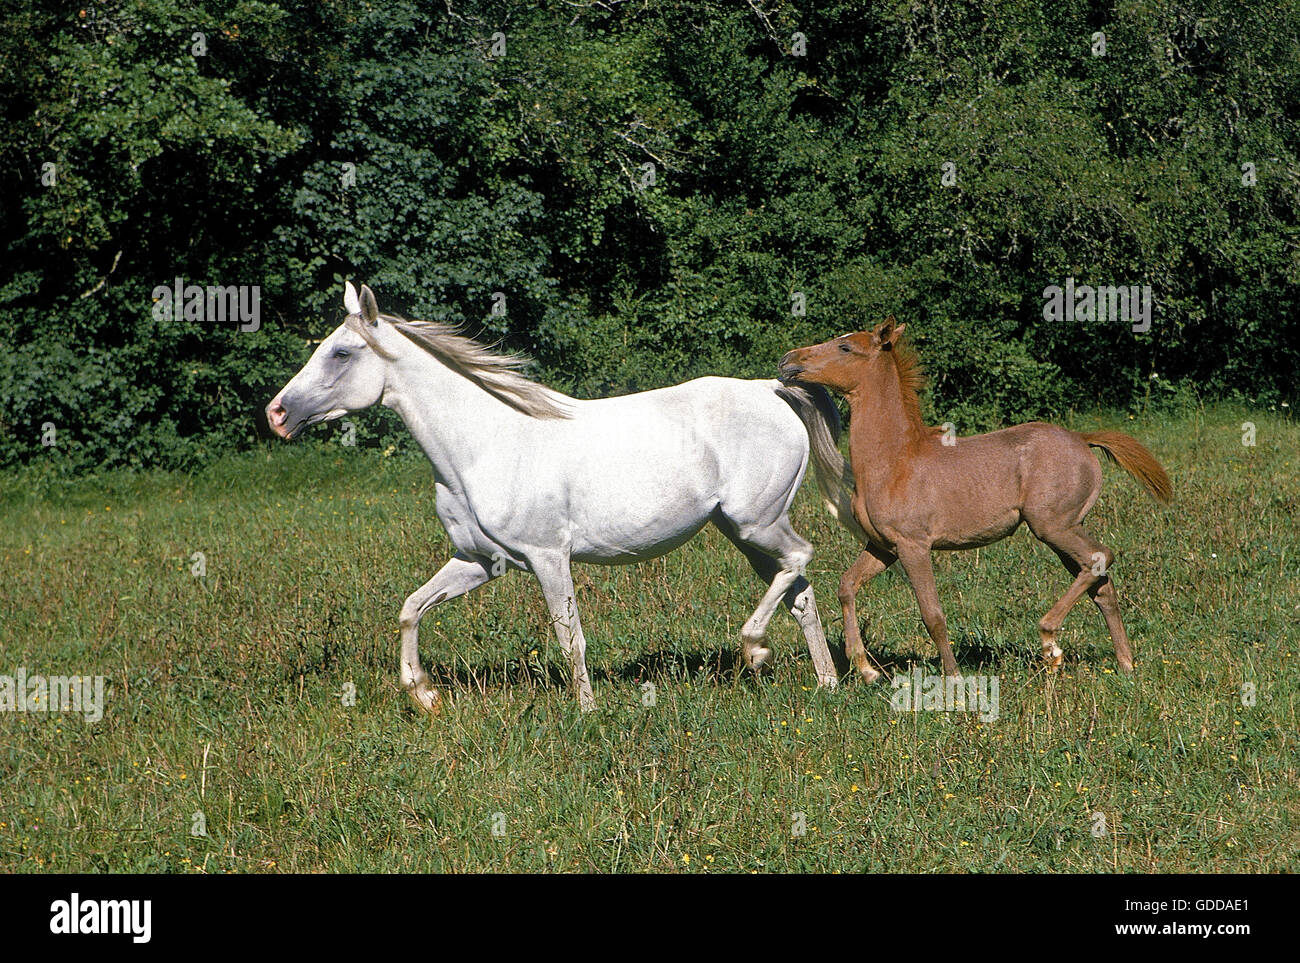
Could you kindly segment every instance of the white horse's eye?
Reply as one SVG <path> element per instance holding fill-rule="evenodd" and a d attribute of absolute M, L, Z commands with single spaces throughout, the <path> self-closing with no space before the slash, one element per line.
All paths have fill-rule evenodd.
<path fill-rule="evenodd" d="M 351 352 L 346 349 L 339 348 L 334 351 L 332 356 L 337 359 L 346 359 L 350 356 Z"/>

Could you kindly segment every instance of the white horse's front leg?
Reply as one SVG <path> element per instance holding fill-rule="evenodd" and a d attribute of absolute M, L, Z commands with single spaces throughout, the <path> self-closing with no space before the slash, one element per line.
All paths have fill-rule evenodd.
<path fill-rule="evenodd" d="M 451 559 L 427 582 L 408 597 L 402 608 L 400 618 L 401 647 L 401 681 L 417 708 L 435 715 L 440 709 L 440 697 L 420 663 L 418 651 L 418 626 L 427 610 L 440 603 L 464 594 L 484 584 L 494 577 L 489 567 L 480 561 L 458 554 Z"/>
<path fill-rule="evenodd" d="M 574 587 L 568 557 L 530 561 L 545 598 L 558 639 L 571 664 L 573 682 L 578 694 L 580 706 L 583 711 L 590 711 L 596 707 L 585 661 L 585 641 L 576 604 Z"/>

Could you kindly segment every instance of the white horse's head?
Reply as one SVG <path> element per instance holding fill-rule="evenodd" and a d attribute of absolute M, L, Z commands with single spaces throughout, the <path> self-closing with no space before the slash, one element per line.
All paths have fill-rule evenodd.
<path fill-rule="evenodd" d="M 294 440 L 308 425 L 337 418 L 349 412 L 366 408 L 380 401 L 384 393 L 386 364 L 391 357 L 381 346 L 387 324 L 381 320 L 373 292 L 364 284 L 359 294 L 350 281 L 345 283 L 344 302 L 349 317 L 324 339 L 303 368 L 287 383 L 267 406 L 266 413 L 270 429 L 286 440 Z"/>

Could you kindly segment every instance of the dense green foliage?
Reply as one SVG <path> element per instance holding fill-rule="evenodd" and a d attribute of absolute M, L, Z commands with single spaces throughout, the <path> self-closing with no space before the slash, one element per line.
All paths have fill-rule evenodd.
<path fill-rule="evenodd" d="M 910 4 L 888 2 L 569 4 L 362 2 L 265 3 L 254 0 L 110 0 L 81 8 L 11 1 L 0 36 L 0 229 L 8 269 L 0 274 L 0 466 L 40 458 L 68 471 L 103 465 L 194 465 L 259 436 L 261 408 L 340 315 L 340 280 L 368 281 L 388 311 L 459 322 L 536 356 L 544 380 L 586 396 L 656 386 L 706 372 L 769 376 L 781 352 L 895 314 L 912 330 L 933 377 L 932 410 L 964 431 L 1094 403 L 1125 404 L 1150 396 L 1238 394 L 1268 403 L 1290 398 L 1300 345 L 1300 4 L 1154 0 Z M 1081 284 L 1150 284 L 1155 304 L 1150 332 L 1134 333 L 1126 320 L 1044 320 L 1043 289 L 1073 277 Z M 257 331 L 154 311 L 152 291 L 178 277 L 203 285 L 258 285 L 262 321 Z M 393 423 L 372 418 L 361 437 L 382 445 Z"/>

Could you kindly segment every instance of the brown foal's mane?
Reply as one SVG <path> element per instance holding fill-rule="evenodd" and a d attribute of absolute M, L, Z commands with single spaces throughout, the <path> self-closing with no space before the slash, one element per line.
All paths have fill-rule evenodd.
<path fill-rule="evenodd" d="M 901 390 L 904 409 L 909 419 L 922 428 L 926 427 L 922 416 L 919 398 L 919 393 L 924 387 L 926 382 L 919 356 L 906 333 L 899 335 L 888 353 L 892 355 Z"/>

